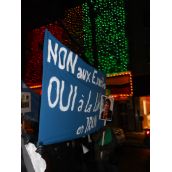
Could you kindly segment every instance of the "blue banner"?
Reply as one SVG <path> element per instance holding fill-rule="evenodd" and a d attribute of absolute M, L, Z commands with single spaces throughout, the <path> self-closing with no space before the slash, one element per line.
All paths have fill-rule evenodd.
<path fill-rule="evenodd" d="M 46 30 L 44 39 L 43 60 L 43 69 L 42 92 L 41 103 L 40 116 L 39 133 L 38 144 L 43 144 L 43 145 L 56 143 L 70 140 L 84 136 L 92 133 L 100 129 L 103 125 L 103 121 L 99 119 L 101 96 L 105 94 L 105 75 L 99 71 L 92 67 L 86 63 L 76 54 L 59 42 L 51 33 Z"/>

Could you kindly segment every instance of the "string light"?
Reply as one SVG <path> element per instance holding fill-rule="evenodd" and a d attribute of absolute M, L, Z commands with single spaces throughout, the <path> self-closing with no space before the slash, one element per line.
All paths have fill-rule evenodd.
<path fill-rule="evenodd" d="M 96 26 L 95 31 L 96 29 L 96 40 L 98 59 L 98 69 L 99 69 L 105 73 L 116 73 L 124 71 L 127 71 L 128 63 L 128 41 L 125 34 L 125 11 L 124 7 L 125 5 L 124 0 L 103 0 L 105 1 L 99 0 L 95 0 L 94 5 L 94 12 L 96 15 L 95 20 Z M 93 65 L 94 60 L 93 55 L 91 26 L 88 3 L 84 3 L 83 6 L 83 20 L 84 42 L 84 49 L 85 55 L 89 62 Z"/>
<path fill-rule="evenodd" d="M 30 86 L 29 88 L 34 89 L 38 88 L 42 88 L 42 85 L 32 85 L 34 86 Z"/>
<path fill-rule="evenodd" d="M 82 8 L 81 6 L 78 6 L 74 7 L 65 11 L 64 22 L 63 21 L 64 27 L 65 28 L 64 35 L 70 34 L 71 38 L 70 40 L 68 37 L 65 39 L 64 45 L 67 45 L 71 50 L 77 54 L 82 57 L 83 51 L 84 51 L 82 47 L 83 47 L 84 42 L 83 41 L 83 33 L 82 16 Z"/>
<path fill-rule="evenodd" d="M 111 92 L 110 96 L 115 97 L 113 98 L 120 97 L 133 96 L 133 90 L 132 75 L 130 71 L 125 71 L 127 72 L 123 72 L 111 74 L 107 74 L 106 77 L 108 78 L 106 78 L 107 80 L 111 78 L 114 79 L 116 79 L 118 77 L 129 77 L 129 83 L 128 83 L 123 86 L 116 87 L 116 85 L 113 85 L 107 84 L 107 89 L 111 90 Z"/>
<path fill-rule="evenodd" d="M 63 31 L 58 22 L 54 22 L 47 25 L 43 26 L 39 28 L 34 29 L 31 31 L 27 33 L 26 45 L 27 49 L 25 51 L 25 57 L 26 61 L 25 66 L 25 72 L 23 78 L 24 81 L 29 87 L 35 85 L 40 85 L 42 82 L 42 70 L 43 52 L 43 42 L 45 29 L 48 29 L 59 41 L 63 42 L 62 35 Z"/>
<path fill-rule="evenodd" d="M 28 34 L 27 47 L 29 48 L 25 51 L 26 61 L 26 72 L 24 75 L 25 82 L 29 86 L 34 85 L 32 84 L 38 85 L 42 83 L 42 53 L 44 32 L 46 28 L 60 41 L 66 46 L 76 53 L 82 58 L 84 57 L 90 64 L 94 64 L 92 40 L 92 34 L 89 7 L 87 3 L 85 3 L 81 6 L 78 6 L 70 9 L 65 12 L 65 17 L 63 23 L 65 28 L 62 28 L 61 23 L 55 22 L 39 28 L 34 30 Z M 95 31 L 96 43 L 98 59 L 98 69 L 102 71 L 106 74 L 124 72 L 122 71 L 127 71 L 128 61 L 128 41 L 126 37 L 125 30 L 125 11 L 124 7 L 125 5 L 124 0 L 103 0 L 95 0 L 93 9 L 95 14 Z M 81 46 L 76 45 L 73 40 L 74 40 Z M 69 36 L 70 35 L 74 39 L 72 40 Z M 66 34 L 66 31 L 68 31 L 69 35 Z M 91 4 L 94 2 L 90 0 Z"/>

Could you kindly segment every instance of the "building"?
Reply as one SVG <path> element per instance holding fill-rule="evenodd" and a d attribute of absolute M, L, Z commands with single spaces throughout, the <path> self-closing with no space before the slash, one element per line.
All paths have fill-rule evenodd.
<path fill-rule="evenodd" d="M 62 43 L 70 48 L 80 55 L 83 59 L 93 65 L 95 65 L 97 61 L 101 61 L 102 59 L 93 60 L 93 58 L 86 58 L 87 54 L 84 51 L 84 47 L 82 25 L 80 24 L 82 20 L 80 13 L 82 4 L 86 1 L 73 1 L 65 0 L 61 3 L 57 5 L 53 0 L 48 1 L 34 1 L 22 2 L 22 79 L 26 82 L 28 86 L 36 88 L 37 86 L 37 90 L 40 94 L 41 81 L 42 73 L 42 61 L 43 33 L 45 28 L 48 28 Z M 124 69 L 119 67 L 119 71 L 115 71 L 116 74 L 125 71 L 131 71 L 132 75 L 132 94 L 129 96 L 119 96 L 116 99 L 117 115 L 116 124 L 127 130 L 140 130 L 144 127 L 147 127 L 147 115 L 150 116 L 150 58 L 149 31 L 150 33 L 149 16 L 150 4 L 149 0 L 144 1 L 128 0 L 125 5 L 126 9 L 126 32 L 128 40 L 128 52 L 127 56 L 129 60 L 128 62 L 128 67 Z M 97 47 L 93 46 L 89 48 L 92 55 L 97 56 L 95 49 Z M 100 68 L 105 69 L 111 61 L 110 61 L 102 67 L 100 64 Z M 71 23 L 75 17 L 75 27 Z M 127 51 L 123 51 L 125 56 Z M 103 60 L 106 62 L 106 56 Z M 75 30 L 80 27 L 80 30 Z M 95 44 L 95 37 L 93 41 Z M 109 69 L 108 71 L 114 72 Z M 73 11 L 75 11 L 75 15 L 74 15 Z M 112 49 L 108 49 L 109 52 Z M 114 51 L 113 53 L 119 53 Z M 116 57 L 112 57 L 113 60 Z M 119 60 L 117 63 L 121 63 Z M 108 3 L 112 2 L 109 0 Z M 92 13 L 93 17 L 94 13 Z"/>

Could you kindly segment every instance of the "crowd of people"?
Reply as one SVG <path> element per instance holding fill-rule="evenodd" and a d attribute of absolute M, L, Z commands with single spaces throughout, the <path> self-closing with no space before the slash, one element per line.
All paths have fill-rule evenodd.
<path fill-rule="evenodd" d="M 112 131 L 112 117 L 111 102 L 107 97 L 104 102 L 101 114 L 101 119 L 106 121 L 106 125 L 100 130 L 90 135 L 73 140 L 65 142 L 48 145 L 43 146 L 41 145 L 37 147 L 37 152 L 45 159 L 46 163 L 46 168 L 45 172 L 58 172 L 56 171 L 65 172 L 71 171 L 80 172 L 86 172 L 90 170 L 94 170 L 97 172 L 112 172 L 110 171 L 118 172 L 118 156 L 117 152 L 118 147 L 116 138 Z M 38 131 L 35 132 L 36 136 L 34 141 L 33 137 L 29 137 L 28 138 L 29 134 L 24 128 L 22 125 L 22 137 L 23 143 L 27 144 L 27 143 L 31 142 L 36 144 L 37 134 Z M 26 165 L 22 160 L 22 167 L 24 169 Z M 22 158 L 23 161 L 23 155 L 22 153 Z"/>

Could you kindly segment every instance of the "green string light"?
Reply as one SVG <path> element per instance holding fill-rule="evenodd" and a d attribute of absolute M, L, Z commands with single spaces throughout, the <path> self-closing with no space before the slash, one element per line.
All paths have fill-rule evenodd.
<path fill-rule="evenodd" d="M 126 37 L 125 30 L 125 11 L 124 7 L 125 5 L 124 0 L 95 0 L 93 3 L 93 0 L 90 2 L 95 4 L 94 5 L 94 12 L 96 15 L 95 19 L 96 29 L 95 27 L 96 33 L 96 42 L 98 58 L 98 69 L 103 71 L 103 72 L 107 74 L 110 73 L 116 73 L 120 72 L 127 71 L 128 61 L 128 41 Z M 93 55 L 92 40 L 92 33 L 91 26 L 88 3 L 84 3 L 82 6 L 83 12 L 83 21 L 84 43 L 84 52 L 85 56 L 89 62 L 93 65 L 94 61 Z"/>

